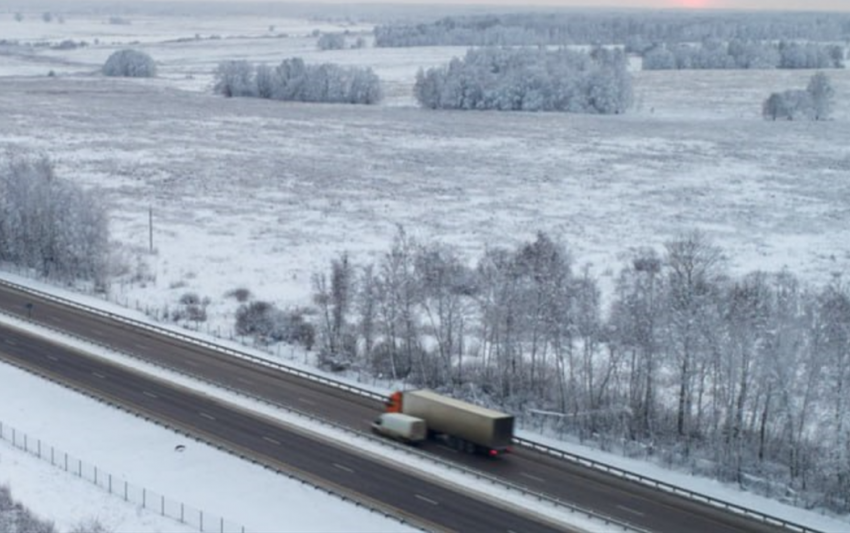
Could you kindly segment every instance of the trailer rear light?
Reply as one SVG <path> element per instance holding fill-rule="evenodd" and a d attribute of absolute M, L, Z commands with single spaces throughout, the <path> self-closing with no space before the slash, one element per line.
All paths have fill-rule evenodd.
<path fill-rule="evenodd" d="M 499 454 L 498 450 L 491 449 L 490 451 L 489 449 L 489 456 L 491 457 L 495 457 Z"/>

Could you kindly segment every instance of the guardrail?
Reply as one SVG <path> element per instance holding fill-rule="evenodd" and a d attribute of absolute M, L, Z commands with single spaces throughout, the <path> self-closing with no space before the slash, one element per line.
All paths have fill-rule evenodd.
<path fill-rule="evenodd" d="M 276 403 L 270 400 L 184 370 L 146 360 L 133 354 L 123 354 L 154 366 L 181 374 L 203 383 L 209 384 L 234 394 L 287 412 L 291 414 L 335 430 L 341 431 L 383 447 L 392 449 L 421 459 L 453 471 L 472 476 L 477 479 L 538 500 L 600 522 L 608 526 L 612 526 L 624 532 L 639 533 L 650 533 L 634 525 L 527 488 L 442 459 L 410 447 L 368 434 L 292 407 Z M 65 336 L 98 346 L 104 346 L 82 337 L 47 326 L 41 326 Z M 342 494 L 317 485 L 307 480 L 310 484 L 334 494 L 346 501 L 356 501 Z M 412 525 L 401 517 L 391 515 L 380 509 L 371 510 L 383 513 L 387 516 Z M 236 455 L 256 463 L 252 457 L 241 454 Z M 132 409 L 116 404 L 120 408 L 137 415 Z M 71 386 L 76 390 L 91 395 L 88 391 Z M 0 314 L 8 314 L 1 310 Z M 298 477 L 289 473 L 290 477 Z"/>
<path fill-rule="evenodd" d="M 518 437 L 514 437 L 514 444 L 590 468 L 602 471 L 620 478 L 650 486 L 658 490 L 686 497 L 692 500 L 702 502 L 719 508 L 755 519 L 763 523 L 782 527 L 791 531 L 802 533 L 823 533 L 807 526 L 769 515 L 735 504 L 696 492 L 662 481 L 593 460 L 583 456 Z"/>
<path fill-rule="evenodd" d="M 4 280 L 0 280 L 0 284 L 22 292 L 32 294 L 40 298 L 83 310 L 141 329 L 145 329 L 185 341 L 226 354 L 231 355 L 292 375 L 378 401 L 384 401 L 385 397 L 379 393 L 309 372 L 297 369 L 227 347 L 196 337 L 99 309 L 71 300 L 63 298 Z M 816 529 L 683 488 L 678 486 L 609 465 L 569 452 L 526 439 L 514 437 L 514 444 L 592 469 L 602 471 L 622 479 L 637 482 L 665 492 L 678 495 L 757 520 L 763 523 L 778 526 L 799 533 L 823 533 Z M 253 398 L 267 403 L 266 399 Z M 235 392 L 251 397 L 241 391 Z"/>

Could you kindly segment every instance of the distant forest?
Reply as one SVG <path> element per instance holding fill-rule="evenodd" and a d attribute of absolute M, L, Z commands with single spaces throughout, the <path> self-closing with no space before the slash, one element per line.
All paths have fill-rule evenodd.
<path fill-rule="evenodd" d="M 672 44 L 701 42 L 707 39 L 771 41 L 788 40 L 828 42 L 844 42 L 850 40 L 850 15 L 830 13 L 754 13 L 688 14 L 669 12 L 598 12 L 559 12 L 445 17 L 432 23 L 378 26 L 375 30 L 377 47 L 441 46 L 488 46 L 614 44 L 625 45 L 629 52 L 643 53 L 656 43 Z"/>

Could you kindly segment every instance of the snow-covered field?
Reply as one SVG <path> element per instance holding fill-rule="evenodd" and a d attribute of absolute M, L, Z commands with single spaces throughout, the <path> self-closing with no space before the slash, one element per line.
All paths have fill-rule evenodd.
<path fill-rule="evenodd" d="M 725 249 L 734 272 L 787 269 L 817 284 L 850 266 L 850 149 L 850 71 L 828 71 L 836 90 L 835 120 L 827 122 L 765 122 L 760 118 L 761 102 L 773 91 L 804 87 L 812 71 L 635 72 L 636 107 L 628 116 L 608 117 L 544 114 L 436 112 L 416 109 L 410 91 L 417 68 L 438 65 L 465 51 L 458 48 L 372 49 L 318 52 L 312 30 L 360 32 L 368 28 L 288 19 L 243 18 L 130 17 L 132 25 L 110 25 L 102 18 L 67 16 L 64 24 L 45 24 L 32 12 L 20 24 L 7 14 L 0 19 L 0 38 L 31 43 L 86 40 L 89 46 L 73 50 L 0 48 L 0 149 L 36 151 L 53 158 L 61 177 L 99 189 L 112 209 L 112 232 L 130 269 L 111 294 L 120 303 L 160 313 L 189 291 L 210 299 L 208 329 L 227 334 L 237 303 L 224 294 L 241 286 L 281 307 L 310 304 L 310 277 L 343 250 L 364 261 L 386 251 L 399 223 L 419 240 L 438 240 L 456 246 L 472 260 L 487 246 L 515 244 L 541 230 L 563 237 L 578 259 L 611 282 L 623 252 L 638 246 L 658 246 L 685 229 L 700 228 Z M 315 62 L 371 66 L 386 83 L 387 101 L 376 107 L 325 106 L 220 98 L 209 93 L 213 68 L 225 58 L 274 63 L 294 55 Z M 135 42 L 157 60 L 161 77 L 153 80 L 107 80 L 95 74 L 110 53 Z M 149 208 L 153 208 L 154 254 L 147 253 Z M 28 488 L 12 483 L 13 495 L 23 499 Z M 0 474 L 15 452 L 3 451 Z M 62 439 L 52 439 L 56 447 L 69 447 Z"/>

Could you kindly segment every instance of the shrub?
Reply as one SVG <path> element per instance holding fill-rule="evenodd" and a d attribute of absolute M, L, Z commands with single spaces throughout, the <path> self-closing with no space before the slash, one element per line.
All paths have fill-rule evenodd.
<path fill-rule="evenodd" d="M 107 76 L 122 77 L 156 77 L 156 66 L 152 58 L 147 54 L 143 52 L 131 49 L 125 49 L 114 52 L 107 60 L 102 69 L 103 74 Z"/>

